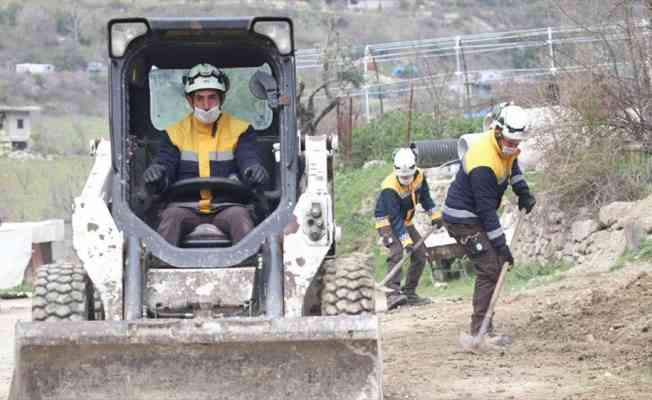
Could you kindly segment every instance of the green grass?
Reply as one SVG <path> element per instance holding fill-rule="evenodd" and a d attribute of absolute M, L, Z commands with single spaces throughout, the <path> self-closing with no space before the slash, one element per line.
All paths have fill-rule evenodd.
<path fill-rule="evenodd" d="M 380 168 L 356 169 L 348 169 L 338 171 L 335 178 L 335 216 L 337 224 L 342 227 L 342 238 L 338 243 L 337 248 L 338 256 L 368 247 L 377 237 L 375 232 L 373 212 L 376 197 L 383 179 L 391 172 L 391 164 L 386 164 Z"/>
<path fill-rule="evenodd" d="M 55 155 L 53 160 L 16 160 L 0 158 L 0 215 L 4 220 L 18 222 L 57 218 L 69 218 L 72 211 L 72 204 L 74 197 L 78 196 L 86 180 L 93 161 L 88 154 L 88 141 L 100 137 L 108 138 L 108 125 L 103 118 L 95 117 L 43 116 L 33 127 L 31 151 L 42 154 Z"/>
<path fill-rule="evenodd" d="M 72 157 L 60 158 L 49 161 L 43 160 L 22 160 L 0 159 L 0 213 L 5 221 L 20 222 L 56 218 L 69 218 L 72 211 L 73 198 L 79 195 L 88 175 L 92 161 L 90 156 L 85 157 Z"/>
<path fill-rule="evenodd" d="M 642 261 L 652 261 L 652 239 L 645 239 L 641 244 L 640 248 L 636 251 L 626 250 L 624 254 L 620 256 L 614 265 L 610 269 L 610 271 L 615 271 L 621 269 L 625 267 L 627 263 Z"/>
<path fill-rule="evenodd" d="M 82 117 L 72 118 L 68 116 L 64 117 L 56 117 L 48 116 L 43 118 L 34 126 L 32 137 L 33 144 L 32 149 L 33 151 L 45 154 L 68 155 L 87 155 L 89 149 L 88 144 L 91 139 L 95 139 L 101 137 L 108 138 L 109 124 L 104 118 L 86 116 Z"/>
<path fill-rule="evenodd" d="M 523 264 L 514 266 L 507 274 L 504 286 L 504 293 L 512 292 L 520 289 L 534 287 L 561 280 L 563 277 L 562 272 L 567 271 L 571 266 L 561 263 L 551 263 L 549 264 Z M 446 285 L 434 285 L 431 279 L 431 271 L 429 266 L 427 265 L 421 278 L 418 294 L 429 297 L 457 297 L 470 298 L 473 293 L 475 278 L 474 273 L 469 273 L 466 277 L 446 282 Z M 469 260 L 464 259 L 456 261 L 451 270 L 461 271 L 466 267 L 467 270 L 473 270 L 468 266 L 463 265 Z M 380 272 L 378 268 L 376 273 Z"/>
<path fill-rule="evenodd" d="M 562 262 L 543 264 L 536 263 L 517 265 L 511 269 L 506 278 L 506 289 L 513 290 L 528 287 L 532 287 L 561 280 L 563 277 L 562 273 L 569 270 L 571 266 Z"/>
<path fill-rule="evenodd" d="M 32 286 L 26 283 L 22 283 L 15 287 L 7 289 L 0 289 L 0 298 L 10 298 L 23 297 L 28 294 L 32 292 L 33 290 Z"/>

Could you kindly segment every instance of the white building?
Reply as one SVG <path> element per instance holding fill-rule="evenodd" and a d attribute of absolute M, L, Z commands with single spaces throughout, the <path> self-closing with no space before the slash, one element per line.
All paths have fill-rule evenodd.
<path fill-rule="evenodd" d="M 13 107 L 0 105 L 0 142 L 5 145 L 9 145 L 14 150 L 22 150 L 27 148 L 29 140 L 31 136 L 31 129 L 33 122 L 40 114 L 41 108 L 36 106 L 22 107 Z"/>
<path fill-rule="evenodd" d="M 16 73 L 29 73 L 37 75 L 42 75 L 51 73 L 55 71 L 55 67 L 51 64 L 21 63 L 23 64 L 16 64 Z"/>

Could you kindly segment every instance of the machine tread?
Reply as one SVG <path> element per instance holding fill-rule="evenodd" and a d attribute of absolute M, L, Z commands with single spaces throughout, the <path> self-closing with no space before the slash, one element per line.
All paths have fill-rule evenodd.
<path fill-rule="evenodd" d="M 34 296 L 32 300 L 32 320 L 37 321 L 53 321 L 68 320 L 77 321 L 93 319 L 97 317 L 96 306 L 97 296 L 92 283 L 81 266 L 68 263 L 45 264 L 40 267 L 35 280 Z"/>
<path fill-rule="evenodd" d="M 374 312 L 374 281 L 371 267 L 363 263 L 338 263 L 334 260 L 324 260 L 321 293 L 321 309 L 322 315 L 354 315 Z"/>

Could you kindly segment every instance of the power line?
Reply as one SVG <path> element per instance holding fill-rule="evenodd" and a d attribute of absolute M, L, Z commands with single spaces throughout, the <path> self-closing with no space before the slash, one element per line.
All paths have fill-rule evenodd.
<path fill-rule="evenodd" d="M 625 40 L 627 36 L 622 33 L 622 26 L 615 24 L 582 28 L 573 27 L 543 28 L 474 34 L 461 36 L 407 41 L 400 41 L 365 45 L 378 63 L 398 61 L 414 58 L 450 57 L 456 55 L 456 42 L 459 37 L 467 55 L 495 52 L 510 50 L 542 47 L 552 45 L 587 44 L 607 40 Z M 299 49 L 296 53 L 296 59 L 297 69 L 309 69 L 321 67 L 321 59 L 324 53 L 319 49 Z M 648 35 L 646 21 L 634 25 L 641 34 Z M 344 51 L 359 51 L 363 46 L 342 47 Z M 602 37 L 596 37 L 596 33 L 602 33 Z"/>

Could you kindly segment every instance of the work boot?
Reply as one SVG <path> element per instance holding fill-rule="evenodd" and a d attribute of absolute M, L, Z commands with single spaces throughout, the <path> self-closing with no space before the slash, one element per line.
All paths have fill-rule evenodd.
<path fill-rule="evenodd" d="M 407 303 L 408 299 L 409 298 L 405 295 L 399 292 L 400 293 L 393 293 L 387 296 L 387 310 L 389 311 Z"/>
<path fill-rule="evenodd" d="M 415 292 L 404 292 L 407 298 L 407 304 L 410 305 L 416 306 L 417 305 L 423 305 L 432 303 L 432 301 L 428 298 L 418 296 Z"/>

